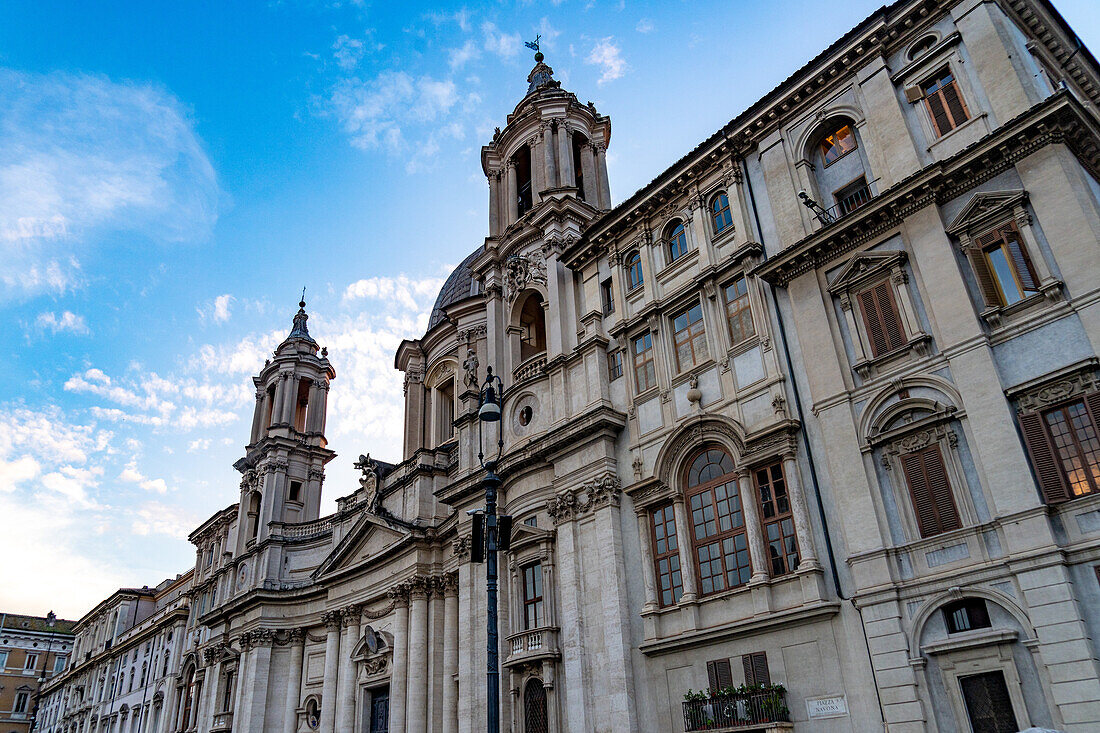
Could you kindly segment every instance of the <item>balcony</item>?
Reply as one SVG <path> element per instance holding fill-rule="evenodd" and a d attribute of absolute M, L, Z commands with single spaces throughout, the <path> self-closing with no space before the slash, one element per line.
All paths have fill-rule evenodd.
<path fill-rule="evenodd" d="M 545 350 L 527 359 L 514 369 L 513 374 L 513 386 L 518 383 L 543 375 L 547 360 Z"/>
<path fill-rule="evenodd" d="M 232 730 L 232 723 L 233 713 L 228 711 L 214 714 L 213 723 L 211 729 L 211 733 L 226 733 Z"/>
<path fill-rule="evenodd" d="M 739 731 L 750 730 L 777 731 L 790 729 L 790 716 L 786 701 L 785 689 L 779 684 L 761 689 L 708 696 L 704 693 L 689 694 L 683 704 L 685 731 Z"/>
<path fill-rule="evenodd" d="M 503 666 L 508 667 L 527 662 L 550 658 L 556 659 L 560 657 L 558 642 L 559 631 L 558 627 L 541 627 L 541 628 L 526 630 L 506 637 L 506 647 L 508 653 Z"/>

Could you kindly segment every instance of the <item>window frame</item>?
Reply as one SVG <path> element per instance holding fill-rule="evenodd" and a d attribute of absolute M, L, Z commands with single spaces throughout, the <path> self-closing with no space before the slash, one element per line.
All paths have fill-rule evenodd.
<path fill-rule="evenodd" d="M 958 77 L 950 63 L 944 63 L 934 71 L 926 75 L 917 83 L 922 95 L 921 100 L 930 121 L 932 130 L 938 140 L 958 129 L 973 118 L 967 106 L 958 81 Z M 941 129 L 930 100 L 933 96 L 937 98 L 951 125 L 948 129 Z M 960 121 L 954 119 L 956 113 L 951 111 L 944 90 L 951 87 L 960 106 L 963 117 Z M 945 84 L 941 83 L 944 76 L 950 76 L 951 80 Z M 930 92 L 929 87 L 939 84 L 937 88 Z"/>
<path fill-rule="evenodd" d="M 732 348 L 746 342 L 756 335 L 755 323 L 748 277 L 743 273 L 736 276 L 722 287 L 722 292 L 725 315 Z M 743 315 L 747 310 L 749 331 L 738 338 L 734 331 L 733 320 L 735 316 L 743 324 Z M 734 302 L 730 302 L 729 291 L 740 282 L 744 284 L 744 293 L 737 297 Z M 739 306 L 734 311 L 734 304 L 743 302 L 743 306 Z"/>
<path fill-rule="evenodd" d="M 831 133 L 823 135 L 818 139 L 817 147 L 822 161 L 823 167 L 827 168 L 854 151 L 858 150 L 859 146 L 858 139 L 855 132 L 854 123 L 849 121 L 839 127 L 834 129 Z M 852 147 L 831 160 L 827 160 L 827 151 L 825 147 L 825 141 L 830 138 L 834 137 L 844 129 L 848 129 L 851 138 L 853 143 Z"/>
<path fill-rule="evenodd" d="M 908 345 L 908 341 L 901 314 L 894 296 L 891 278 L 887 277 L 861 288 L 854 293 L 861 315 L 868 346 L 870 347 L 872 360 L 883 357 L 898 351 Z M 871 296 L 874 320 L 868 308 L 867 295 Z M 880 347 L 875 338 L 876 326 L 883 342 Z M 890 332 L 887 316 L 893 320 L 894 332 Z"/>
<path fill-rule="evenodd" d="M 627 278 L 627 288 L 628 292 L 633 292 L 644 286 L 644 275 L 641 254 L 639 250 L 634 250 L 626 255 L 624 267 Z"/>
<path fill-rule="evenodd" d="M 782 459 L 752 468 L 753 484 L 762 538 L 770 577 L 775 578 L 794 573 L 802 559 L 792 511 L 788 477 L 786 476 Z M 774 539 L 770 536 L 769 529 L 773 527 L 777 529 L 778 537 Z M 774 513 L 770 518 L 767 514 L 769 504 L 774 506 Z M 776 541 L 781 549 L 779 556 L 774 554 Z M 765 501 L 765 487 L 772 497 Z M 776 487 L 782 487 L 782 502 L 779 493 Z M 790 550 L 789 542 L 793 542 L 793 558 Z M 777 469 L 779 473 L 778 480 L 774 474 Z M 785 510 L 781 508 L 783 502 L 786 506 Z M 764 474 L 765 481 L 760 480 Z"/>
<path fill-rule="evenodd" d="M 687 234 L 687 229 L 683 219 L 675 218 L 665 227 L 665 253 L 670 265 L 682 259 L 690 250 Z"/>
<path fill-rule="evenodd" d="M 27 652 L 25 656 L 23 669 L 34 671 L 37 669 L 37 660 L 40 654 L 36 652 Z"/>
<path fill-rule="evenodd" d="M 992 627 L 992 623 L 988 611 L 988 605 L 984 599 L 972 596 L 945 604 L 940 608 L 948 634 L 957 634 Z M 967 627 L 963 628 L 957 625 L 956 620 L 960 611 L 965 611 Z M 980 607 L 978 614 L 971 613 Z"/>
<path fill-rule="evenodd" d="M 710 200 L 710 215 L 711 223 L 715 236 L 724 234 L 733 227 L 732 212 L 727 191 L 722 190 L 715 193 Z M 725 223 L 719 224 L 719 218 L 724 219 Z M 715 207 L 721 202 L 721 206 Z"/>
<path fill-rule="evenodd" d="M 623 353 L 623 349 L 617 349 L 607 353 L 608 361 L 609 382 L 615 381 L 623 376 L 624 370 L 622 357 Z"/>
<path fill-rule="evenodd" d="M 604 317 L 609 316 L 615 312 L 613 281 L 609 276 L 600 282 L 601 306 L 602 313 Z"/>
<path fill-rule="evenodd" d="M 740 473 L 733 464 L 733 457 L 721 446 L 711 445 L 700 449 L 686 465 L 682 478 L 685 507 L 689 514 L 687 518 L 689 527 L 693 570 L 697 582 L 699 598 L 703 598 L 746 587 L 752 575 L 751 551 L 740 483 Z M 729 472 L 692 486 L 689 485 L 689 475 L 696 462 L 712 451 L 720 452 L 728 458 L 731 465 Z M 723 501 L 728 504 L 734 498 L 727 490 L 731 485 L 736 493 L 737 507 L 727 512 L 731 528 L 722 530 L 719 506 Z M 727 554 L 725 545 L 727 540 L 732 542 L 735 561 L 743 553 L 745 562 L 731 569 L 727 564 Z M 705 532 L 707 521 L 713 521 L 715 533 L 700 537 L 698 532 L 697 511 L 702 512 L 703 526 Z M 714 563 L 717 560 L 721 569 L 720 575 L 702 573 L 702 562 Z M 707 505 L 695 506 L 694 499 L 705 494 L 709 496 L 710 520 L 706 516 Z M 702 561 L 700 550 L 713 546 L 718 548 L 718 555 Z M 725 499 L 717 499 L 717 488 L 727 488 Z M 731 585 L 729 581 L 731 572 L 736 572 L 739 582 Z M 721 578 L 722 588 L 715 588 L 713 578 Z M 708 583 L 712 586 L 709 591 L 704 588 Z M 734 523 L 738 516 L 740 524 Z"/>
<path fill-rule="evenodd" d="M 1021 232 L 1014 219 L 1010 218 L 986 229 L 982 233 L 974 237 L 971 249 L 974 256 L 969 257 L 979 288 L 988 305 L 1003 308 L 1010 307 L 1040 293 L 1037 276 Z M 1005 285 L 990 257 L 990 250 L 1000 249 L 1009 268 L 1018 297 L 1010 302 L 1005 291 Z M 997 302 L 990 302 L 990 296 L 994 296 Z M 978 253 L 982 259 L 976 262 Z M 1011 242 L 1016 246 L 1014 251 Z"/>
<path fill-rule="evenodd" d="M 920 537 L 926 539 L 959 529 L 964 525 L 955 498 L 955 490 L 947 471 L 947 463 L 938 442 L 931 442 L 919 448 L 901 454 L 902 476 L 909 494 L 911 505 Z M 934 458 L 939 463 L 930 467 L 939 470 L 945 486 L 935 487 L 931 476 L 929 459 Z M 918 496 L 920 487 L 916 482 L 918 469 L 924 482 L 924 496 Z M 932 516 L 927 516 L 930 509 Z"/>
<path fill-rule="evenodd" d="M 662 608 L 672 607 L 678 604 L 683 594 L 683 569 L 680 564 L 680 544 L 675 521 L 675 506 L 673 502 L 664 502 L 655 506 L 646 507 L 650 532 L 650 540 L 653 556 L 653 567 L 658 606 Z M 667 575 L 669 585 L 667 589 L 671 600 L 665 601 L 665 590 L 661 579 Z M 667 561 L 668 572 L 663 572 L 661 566 L 663 561 Z M 660 551 L 659 544 L 663 539 L 665 543 L 665 551 Z M 658 537 L 658 524 L 665 536 Z M 679 574 L 679 584 L 675 581 Z M 663 516 L 658 519 L 658 512 Z M 676 545 L 670 548 L 670 544 Z"/>
<path fill-rule="evenodd" d="M 677 373 L 683 373 L 691 370 L 710 359 L 710 346 L 707 340 L 706 320 L 702 301 L 696 300 L 676 312 L 670 319 L 673 343 L 673 348 Z M 681 346 L 689 347 L 691 351 L 691 364 L 685 364 L 681 359 Z M 683 327 L 678 329 L 675 324 L 682 318 L 688 319 Z M 698 318 L 694 320 L 690 319 L 691 312 L 698 310 Z M 697 350 L 696 346 L 701 344 L 701 349 Z M 686 339 L 681 338 L 682 334 L 686 334 Z"/>
<path fill-rule="evenodd" d="M 545 610 L 545 596 L 542 569 L 540 559 L 521 565 L 519 569 L 522 580 L 522 595 L 523 629 L 527 631 L 542 628 L 546 625 Z M 532 612 L 534 616 L 534 622 L 532 626 Z M 529 580 L 531 585 L 535 588 L 529 588 Z"/>
<path fill-rule="evenodd" d="M 654 350 L 654 337 L 652 331 L 646 331 L 631 338 L 631 347 L 635 387 L 639 395 L 657 387 L 656 364 Z M 641 353 L 637 349 L 638 343 L 643 340 L 647 342 L 647 346 Z M 647 384 L 643 385 L 639 376 L 642 372 L 647 374 Z"/>

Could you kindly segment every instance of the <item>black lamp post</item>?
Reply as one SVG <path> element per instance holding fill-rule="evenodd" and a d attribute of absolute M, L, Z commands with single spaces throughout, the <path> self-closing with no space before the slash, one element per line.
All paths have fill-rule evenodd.
<path fill-rule="evenodd" d="M 488 733 L 500 733 L 500 685 L 497 602 L 498 596 L 498 579 L 497 552 L 501 547 L 499 530 L 503 528 L 498 519 L 504 519 L 503 527 L 508 528 L 510 517 L 497 517 L 497 493 L 502 481 L 496 471 L 502 453 L 503 439 L 501 420 L 501 411 L 503 399 L 503 384 L 498 376 L 493 375 L 491 367 L 487 367 L 487 374 L 479 396 L 479 461 L 486 472 L 482 481 L 485 491 L 485 505 L 484 526 L 487 593 L 487 727 Z M 484 453 L 485 424 L 495 424 L 497 433 L 496 455 L 486 460 Z M 475 544 L 480 544 L 477 530 L 483 518 L 475 516 Z M 480 553 L 478 548 L 472 548 L 475 560 Z M 504 537 L 505 546 L 508 538 Z"/>
<path fill-rule="evenodd" d="M 48 612 L 45 620 L 47 625 L 51 631 L 49 637 L 47 649 L 43 661 L 42 673 L 38 680 L 38 684 L 35 691 L 34 703 L 32 707 L 30 722 L 28 730 L 33 732 L 37 727 L 37 719 L 42 688 L 45 684 L 47 680 L 47 668 L 49 660 L 49 654 L 52 649 L 53 637 L 52 630 L 56 623 L 56 615 L 52 610 Z"/>

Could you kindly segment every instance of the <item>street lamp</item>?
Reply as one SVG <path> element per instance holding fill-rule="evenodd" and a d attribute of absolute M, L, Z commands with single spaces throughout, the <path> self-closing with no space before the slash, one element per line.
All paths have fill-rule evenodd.
<path fill-rule="evenodd" d="M 496 472 L 502 454 L 503 444 L 502 420 L 503 384 L 498 376 L 493 375 L 492 368 L 488 366 L 486 377 L 479 395 L 479 461 L 486 472 L 482 480 L 485 491 L 485 512 L 484 517 L 475 514 L 473 543 L 471 551 L 473 561 L 479 561 L 481 554 L 481 530 L 484 526 L 487 596 L 487 728 L 489 733 L 500 733 L 500 684 L 497 601 L 498 586 L 497 551 L 507 549 L 510 532 L 511 517 L 497 515 L 497 493 L 501 484 L 501 478 Z M 485 434 L 494 424 L 496 428 L 496 453 L 485 460 Z"/>
<path fill-rule="evenodd" d="M 41 691 L 47 680 L 46 676 L 50 652 L 52 648 L 53 638 L 52 630 L 56 623 L 56 615 L 51 609 L 48 613 L 45 619 L 47 627 L 50 629 L 47 649 L 43 661 L 42 673 L 37 682 L 35 693 L 35 697 L 31 712 L 30 724 L 28 730 L 32 732 L 36 730 Z"/>

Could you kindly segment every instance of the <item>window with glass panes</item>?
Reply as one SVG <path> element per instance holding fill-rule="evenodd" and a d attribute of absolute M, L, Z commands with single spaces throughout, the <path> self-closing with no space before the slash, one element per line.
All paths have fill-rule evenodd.
<path fill-rule="evenodd" d="M 687 473 L 685 493 L 691 521 L 693 554 L 699 579 L 700 594 L 705 595 L 744 585 L 751 576 L 750 560 L 737 474 L 731 457 L 720 448 L 705 449 L 694 459 Z"/>
<path fill-rule="evenodd" d="M 825 136 L 820 143 L 820 147 L 823 161 L 826 167 L 848 153 L 856 149 L 857 145 L 854 133 L 849 125 L 844 125 L 832 133 Z"/>
<path fill-rule="evenodd" d="M 724 295 L 732 345 L 736 345 L 754 335 L 754 327 L 746 280 L 745 276 L 740 276 L 724 288 Z"/>
<path fill-rule="evenodd" d="M 609 381 L 613 381 L 621 377 L 623 373 L 622 350 L 616 350 L 608 354 Z"/>
<path fill-rule="evenodd" d="M 666 236 L 670 263 L 675 261 L 684 255 L 687 251 L 686 231 L 682 222 L 676 221 L 668 227 Z"/>
<path fill-rule="evenodd" d="M 628 255 L 626 259 L 626 267 L 628 283 L 628 288 L 632 291 L 643 284 L 643 277 L 640 253 L 635 251 Z"/>
<path fill-rule="evenodd" d="M 732 224 L 731 212 L 727 195 L 723 192 L 714 197 L 711 204 L 712 216 L 716 233 L 721 233 Z"/>
<path fill-rule="evenodd" d="M 633 339 L 634 370 L 638 392 L 644 392 L 656 385 L 652 341 L 652 335 L 648 332 Z"/>
<path fill-rule="evenodd" d="M 920 86 L 924 94 L 924 99 L 937 135 L 942 136 L 954 129 L 969 119 L 968 111 L 958 89 L 957 84 L 949 68 L 945 67 Z"/>
<path fill-rule="evenodd" d="M 981 259 L 975 265 L 975 274 L 983 291 L 983 295 L 990 305 L 1010 305 L 1039 292 L 1032 265 L 1014 222 L 1008 222 L 976 238 L 973 243 L 981 252 Z"/>
<path fill-rule="evenodd" d="M 677 604 L 682 594 L 682 580 L 673 505 L 669 504 L 650 510 L 656 581 L 659 603 L 662 607 Z"/>
<path fill-rule="evenodd" d="M 540 628 L 543 624 L 543 612 L 544 606 L 542 582 L 541 564 L 537 562 L 523 567 L 523 593 L 524 629 L 531 629 Z"/>
<path fill-rule="evenodd" d="M 701 305 L 697 303 L 673 319 L 673 327 L 675 348 L 678 370 L 683 371 L 689 369 L 709 358 Z"/>
<path fill-rule="evenodd" d="M 773 577 L 792 572 L 797 568 L 799 561 L 797 540 L 790 508 L 790 502 L 782 464 L 778 462 L 754 471 L 757 492 L 759 501 L 761 526 L 769 560 L 769 571 Z"/>
<path fill-rule="evenodd" d="M 1077 496 L 1095 492 L 1100 484 L 1100 443 L 1093 420 L 1083 401 L 1079 400 L 1047 411 L 1043 413 L 1044 422 L 1051 438 L 1058 462 L 1072 495 Z"/>

